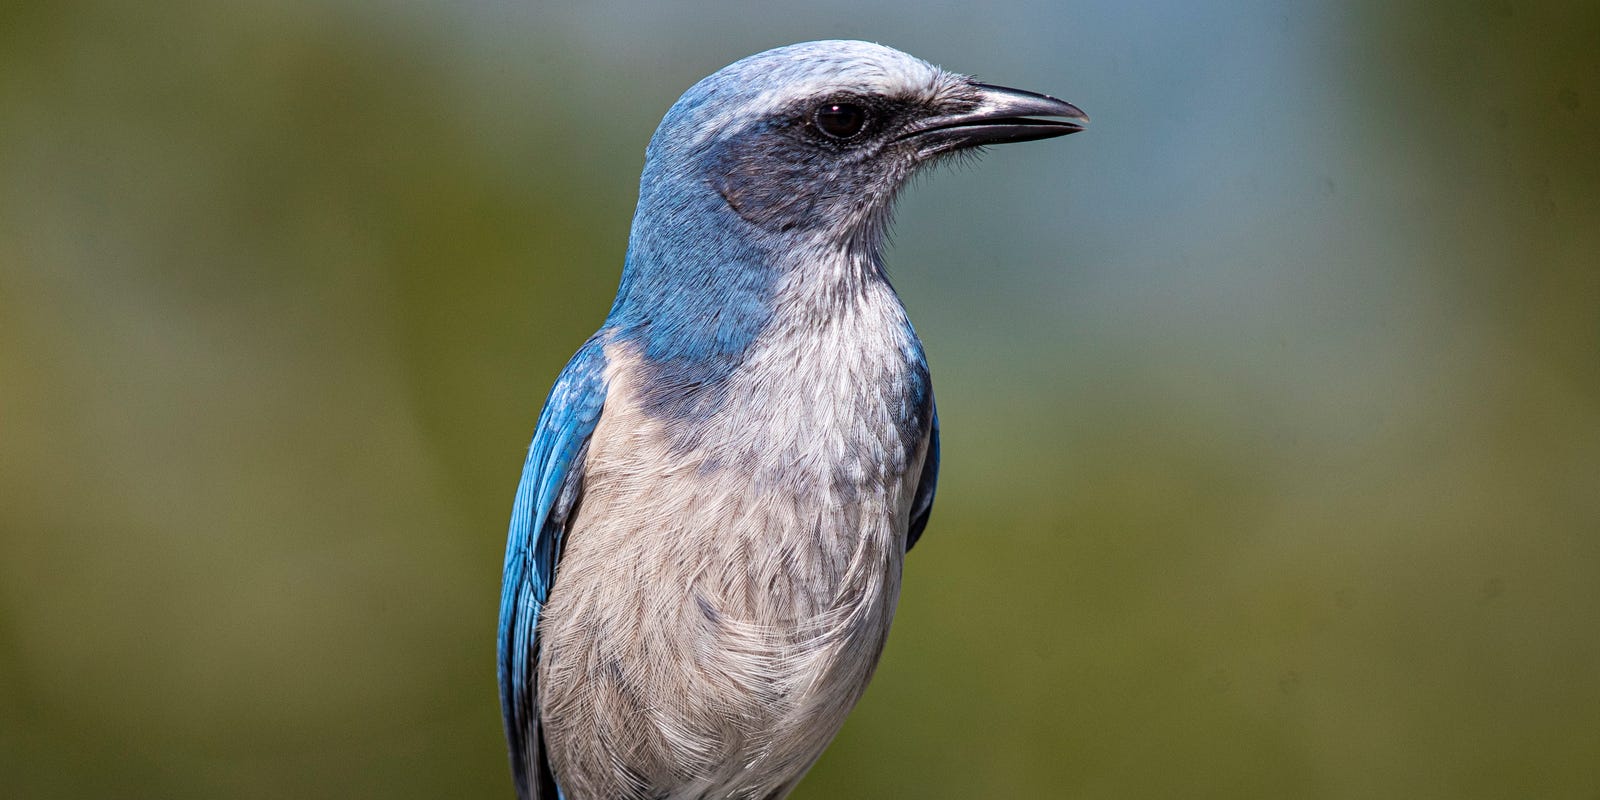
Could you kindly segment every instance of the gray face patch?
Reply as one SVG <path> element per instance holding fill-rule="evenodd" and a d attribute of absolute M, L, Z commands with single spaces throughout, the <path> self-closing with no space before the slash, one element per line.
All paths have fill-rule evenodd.
<path fill-rule="evenodd" d="M 922 106 L 909 100 L 847 95 L 843 98 L 866 113 L 866 129 L 848 140 L 838 142 L 816 128 L 816 109 L 838 101 L 838 94 L 802 101 L 779 111 L 766 120 L 716 142 L 699 167 L 716 190 L 741 218 L 772 233 L 820 230 L 850 231 L 865 214 L 887 205 L 908 174 L 917 166 L 916 150 L 893 142 L 894 135 L 923 112 Z"/>

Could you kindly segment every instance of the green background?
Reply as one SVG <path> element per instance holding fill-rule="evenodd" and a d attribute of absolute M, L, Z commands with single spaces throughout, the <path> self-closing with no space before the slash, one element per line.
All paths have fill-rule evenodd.
<path fill-rule="evenodd" d="M 871 38 L 987 80 L 1060 95 L 1089 111 L 1090 132 L 1007 149 L 921 180 L 904 200 L 889 264 L 931 356 L 944 428 L 944 469 L 932 526 L 911 559 L 896 629 L 871 691 L 795 797 L 1594 798 L 1600 791 L 1600 7 L 1591 2 L 990 3 L 622 4 L 278 2 L 10 2 L 0 8 L 0 790 L 11 798 L 509 798 L 494 679 L 493 637 L 505 519 L 539 404 L 563 361 L 600 322 L 616 285 L 645 142 L 671 100 L 698 78 L 752 51 L 815 37 Z"/>

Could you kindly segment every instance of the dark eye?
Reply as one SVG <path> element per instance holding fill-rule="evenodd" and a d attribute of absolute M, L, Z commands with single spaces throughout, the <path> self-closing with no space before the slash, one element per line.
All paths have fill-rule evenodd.
<path fill-rule="evenodd" d="M 846 102 L 826 102 L 817 107 L 812 114 L 812 120 L 817 129 L 830 138 L 839 139 L 848 139 L 859 134 L 866 126 L 868 119 L 868 113 L 862 106 Z"/>

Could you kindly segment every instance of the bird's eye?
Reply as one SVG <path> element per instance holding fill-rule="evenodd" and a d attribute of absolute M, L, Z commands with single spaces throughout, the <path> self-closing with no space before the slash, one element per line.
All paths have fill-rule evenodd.
<path fill-rule="evenodd" d="M 865 128 L 868 120 L 868 113 L 861 105 L 845 102 L 826 102 L 817 107 L 812 114 L 812 123 L 825 135 L 834 139 L 848 139 L 857 135 Z"/>

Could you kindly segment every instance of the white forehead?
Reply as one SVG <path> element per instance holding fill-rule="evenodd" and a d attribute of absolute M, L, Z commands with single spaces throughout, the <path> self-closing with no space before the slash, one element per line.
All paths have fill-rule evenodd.
<path fill-rule="evenodd" d="M 934 101 L 962 79 L 916 57 L 888 47 L 863 41 L 829 40 L 789 45 L 749 56 L 725 67 L 691 87 L 668 112 L 657 134 L 681 137 L 673 144 L 680 147 L 719 134 L 724 134 L 801 101 L 834 93 L 879 94 Z"/>
<path fill-rule="evenodd" d="M 886 46 L 861 41 L 833 40 L 802 43 L 771 50 L 745 58 L 720 70 L 697 85 L 719 92 L 731 90 L 745 95 L 745 112 L 757 112 L 797 100 L 833 92 L 922 95 L 936 91 L 942 71 L 927 62 Z"/>

